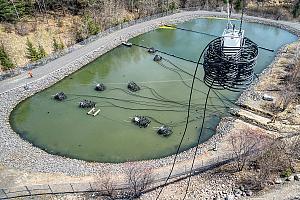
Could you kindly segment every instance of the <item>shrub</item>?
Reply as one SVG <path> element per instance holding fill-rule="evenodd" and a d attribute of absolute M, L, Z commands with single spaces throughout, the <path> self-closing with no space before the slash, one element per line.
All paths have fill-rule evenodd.
<path fill-rule="evenodd" d="M 173 11 L 174 10 L 178 8 L 178 7 L 174 1 L 170 3 L 169 6 L 169 10 Z"/>
<path fill-rule="evenodd" d="M 60 18 L 58 18 L 57 22 L 57 26 L 60 28 L 62 28 L 64 24 L 63 20 Z"/>
<path fill-rule="evenodd" d="M 85 37 L 82 30 L 80 29 L 78 30 L 76 30 L 75 35 L 75 39 L 76 43 L 78 43 L 84 40 L 85 39 L 87 38 Z"/>
<path fill-rule="evenodd" d="M 62 41 L 61 42 L 61 39 L 59 43 L 54 37 L 53 39 L 53 50 L 54 52 L 63 50 L 65 47 Z"/>
<path fill-rule="evenodd" d="M 285 169 L 281 174 L 281 177 L 290 177 L 292 175 L 292 171 L 291 168 L 289 168 Z"/>
<path fill-rule="evenodd" d="M 99 26 L 92 18 L 88 16 L 85 20 L 86 20 L 87 28 L 90 36 L 91 35 L 95 35 L 100 31 L 100 27 Z"/>

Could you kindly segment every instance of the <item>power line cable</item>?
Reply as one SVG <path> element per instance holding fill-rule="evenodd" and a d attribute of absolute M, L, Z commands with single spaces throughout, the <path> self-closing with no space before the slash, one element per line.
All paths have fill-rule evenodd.
<path fill-rule="evenodd" d="M 211 87 L 209 87 L 206 97 L 205 103 L 203 111 L 202 123 L 201 126 L 200 131 L 194 153 L 192 163 L 189 174 L 188 179 L 187 186 L 185 192 L 185 194 L 183 200 L 186 198 L 187 192 L 190 185 L 191 175 L 194 165 L 196 156 L 199 148 L 199 145 L 201 138 L 204 126 L 205 119 L 206 115 L 207 104 L 209 96 L 211 89 Z"/>
<path fill-rule="evenodd" d="M 197 62 L 183 57 L 175 55 L 176 54 L 172 54 L 158 49 L 155 49 L 155 51 L 169 56 L 177 58 L 183 60 L 194 63 L 195 65 Z M 136 44 L 132 44 L 132 46 L 134 46 L 146 49 L 150 49 L 152 47 L 147 47 L 142 45 Z"/>
<path fill-rule="evenodd" d="M 199 34 L 207 35 L 209 36 L 216 37 L 216 38 L 220 36 L 215 35 L 202 32 L 196 31 L 195 30 L 187 29 L 179 27 L 169 26 L 171 25 L 165 25 L 166 27 L 170 27 L 180 30 L 191 32 Z M 276 51 L 275 50 L 260 46 L 257 47 L 260 48 L 260 49 L 272 52 Z"/>
<path fill-rule="evenodd" d="M 214 84 L 215 78 L 220 78 L 216 76 L 217 77 L 212 77 L 211 84 L 212 85 L 208 85 L 209 89 L 207 93 L 205 104 L 204 108 L 203 113 L 202 123 L 200 131 L 198 138 L 197 144 L 194 153 L 192 163 L 189 174 L 188 178 L 187 185 L 183 199 L 184 200 L 186 198 L 188 190 L 190 185 L 192 172 L 194 166 L 197 153 L 203 130 L 205 119 L 207 104 L 207 102 L 211 89 L 212 88 Z M 242 29 L 243 16 L 244 10 L 244 0 L 243 2 L 243 7 L 241 19 L 240 26 L 240 33 Z M 239 83 L 233 83 L 232 86 L 233 88 L 235 85 L 236 84 L 241 84 Z M 241 81 L 247 81 L 242 79 L 241 79 Z M 242 72 L 246 74 L 248 73 L 244 72 Z M 224 89 L 226 89 L 225 87 Z M 205 64 L 205 61 L 204 62 Z"/>
<path fill-rule="evenodd" d="M 198 59 L 196 67 L 194 71 L 193 78 L 192 82 L 189 96 L 188 105 L 186 121 L 184 131 L 180 141 L 174 158 L 170 172 L 167 178 L 161 188 L 156 198 L 156 200 L 159 198 L 163 190 L 163 189 L 167 184 L 167 183 L 171 176 L 174 169 L 178 154 L 179 154 L 180 148 L 182 144 L 184 138 L 186 134 L 189 122 L 190 114 L 191 103 L 193 91 L 193 89 L 196 77 L 197 71 L 199 67 L 200 63 L 201 65 L 200 61 L 205 51 L 208 46 L 208 44 L 203 50 L 200 55 Z"/>

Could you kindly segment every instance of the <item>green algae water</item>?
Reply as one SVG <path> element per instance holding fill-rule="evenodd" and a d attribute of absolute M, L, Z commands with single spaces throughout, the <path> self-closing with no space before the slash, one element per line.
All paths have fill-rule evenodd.
<path fill-rule="evenodd" d="M 174 154 L 183 132 L 187 113 L 188 100 L 192 78 L 189 74 L 193 74 L 196 64 L 161 54 L 164 59 L 158 63 L 153 61 L 154 54 L 150 54 L 144 48 L 119 46 L 94 61 L 46 90 L 40 92 L 20 103 L 11 114 L 11 124 L 13 128 L 20 136 L 34 145 L 50 153 L 90 161 L 107 162 L 111 163 L 159 158 Z M 155 48 L 187 59 L 196 61 L 204 48 L 214 37 L 179 30 L 159 29 L 131 39 L 131 43 Z M 192 100 L 190 122 L 181 150 L 186 150 L 196 145 L 202 118 L 205 98 L 208 88 L 202 83 L 203 73 L 201 65 L 198 72 Z M 297 37 L 279 28 L 253 23 L 244 23 L 246 36 L 261 46 L 271 49 L 277 50 L 283 45 L 295 41 Z M 209 100 L 202 141 L 209 139 L 214 133 L 220 118 L 227 115 L 227 110 L 240 94 L 227 91 L 212 91 Z M 206 19 L 198 19 L 177 25 L 179 27 L 195 30 L 217 35 L 221 35 L 226 25 L 226 20 Z M 255 72 L 259 73 L 274 60 L 275 52 L 260 50 Z M 85 99 L 96 102 L 96 109 L 101 109 L 100 113 L 94 117 L 86 114 L 90 110 L 79 108 L 79 102 Z M 148 128 L 141 128 L 131 123 L 131 118 L 136 115 L 142 115 L 150 118 L 151 122 Z M 168 137 L 164 137 L 156 133 L 158 126 L 167 125 L 172 128 L 173 134 Z M 129 81 L 135 81 L 142 89 L 137 92 L 131 92 L 126 88 Z M 62 90 L 67 96 L 65 101 L 60 102 L 53 100 L 53 95 Z M 106 84 L 106 90 L 100 93 L 94 90 L 96 83 L 102 83 Z"/>

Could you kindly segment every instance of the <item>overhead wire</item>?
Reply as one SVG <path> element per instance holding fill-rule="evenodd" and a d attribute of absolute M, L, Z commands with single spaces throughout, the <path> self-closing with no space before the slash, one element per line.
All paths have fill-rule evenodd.
<path fill-rule="evenodd" d="M 186 189 L 184 195 L 183 200 L 186 198 L 187 192 L 189 188 L 190 185 L 191 175 L 194 165 L 196 156 L 199 148 L 199 145 L 201 138 L 204 126 L 205 119 L 206 115 L 207 107 L 208 100 L 211 89 L 211 87 L 209 87 L 206 97 L 205 103 L 204 106 L 205 104 L 203 111 L 203 115 L 201 125 L 200 131 L 196 145 L 194 152 L 194 154 L 193 156 L 191 168 L 190 167 L 189 173 Z"/>
<path fill-rule="evenodd" d="M 170 53 L 157 49 L 155 49 L 155 51 L 169 56 L 177 58 L 183 60 L 194 63 L 195 65 L 197 62 L 183 57 L 175 55 L 175 54 Z M 142 46 L 144 45 L 134 44 L 134 43 L 131 45 L 138 47 L 146 49 L 150 49 L 152 47 Z"/>
<path fill-rule="evenodd" d="M 164 25 L 164 26 L 169 27 L 174 27 L 172 28 L 177 29 L 179 30 L 191 32 L 199 34 L 208 35 L 208 36 L 217 37 L 215 38 L 219 37 L 219 36 L 212 34 L 207 33 L 193 30 L 189 29 L 187 29 L 180 27 L 176 27 L 168 25 Z M 275 50 L 260 46 L 257 47 L 260 48 L 260 49 L 272 52 L 276 51 Z"/>
<path fill-rule="evenodd" d="M 189 94 L 188 105 L 186 121 L 183 133 L 177 148 L 177 150 L 174 156 L 173 163 L 172 163 L 170 172 L 161 188 L 156 198 L 156 200 L 158 200 L 164 188 L 167 184 L 173 172 L 177 158 L 178 155 L 185 136 L 186 134 L 189 122 L 190 114 L 191 103 L 193 91 L 193 89 L 196 77 L 197 71 L 199 67 L 200 63 L 200 61 L 208 45 L 207 45 L 201 53 L 198 59 L 196 67 L 194 71 L 193 78 L 190 91 Z"/>

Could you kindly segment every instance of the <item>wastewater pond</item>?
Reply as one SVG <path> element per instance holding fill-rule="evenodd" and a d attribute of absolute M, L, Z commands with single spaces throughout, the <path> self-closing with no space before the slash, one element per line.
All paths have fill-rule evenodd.
<path fill-rule="evenodd" d="M 187 114 L 187 107 L 193 71 L 197 67 L 195 63 L 159 53 L 164 59 L 159 62 L 152 61 L 155 54 L 148 53 L 146 49 L 137 46 L 127 47 L 121 45 L 100 57 L 91 63 L 47 89 L 36 94 L 22 102 L 12 111 L 10 118 L 11 126 L 21 137 L 36 146 L 50 153 L 83 160 L 114 163 L 161 158 L 175 153 L 183 133 Z M 204 48 L 214 37 L 207 35 L 175 29 L 168 29 L 164 28 L 152 31 L 131 39 L 131 43 L 147 47 L 153 47 L 160 50 L 195 62 Z M 275 53 L 259 49 L 259 55 L 254 73 L 258 74 L 273 61 L 276 52 L 280 47 L 297 39 L 294 35 L 284 30 L 270 26 L 253 23 L 243 23 L 246 36 L 261 46 L 275 50 Z M 215 132 L 216 127 L 222 117 L 228 115 L 228 109 L 241 93 L 224 90 L 213 90 L 210 94 L 208 101 L 207 112 L 201 142 L 208 140 Z M 180 150 L 186 150 L 196 145 L 203 114 L 203 108 L 208 87 L 203 83 L 203 70 L 201 66 L 198 71 L 191 103 L 190 122 Z M 185 28 L 220 36 L 226 26 L 226 20 L 202 18 L 180 24 L 176 27 Z M 101 109 L 97 116 L 88 115 L 89 108 L 80 108 L 78 103 L 83 100 L 88 100 L 96 102 L 96 110 Z M 146 116 L 152 121 L 147 128 L 141 128 L 130 121 L 137 115 Z M 157 134 L 157 129 L 163 125 L 170 127 L 173 133 L 167 137 Z M 53 99 L 53 95 L 62 91 L 67 95 L 67 99 L 63 101 L 57 101 Z M 129 91 L 126 84 L 133 81 L 142 89 L 136 92 Z M 101 92 L 95 90 L 96 83 L 102 83 L 106 86 L 106 90 Z M 239 23 L 234 21 L 237 28 Z"/>

